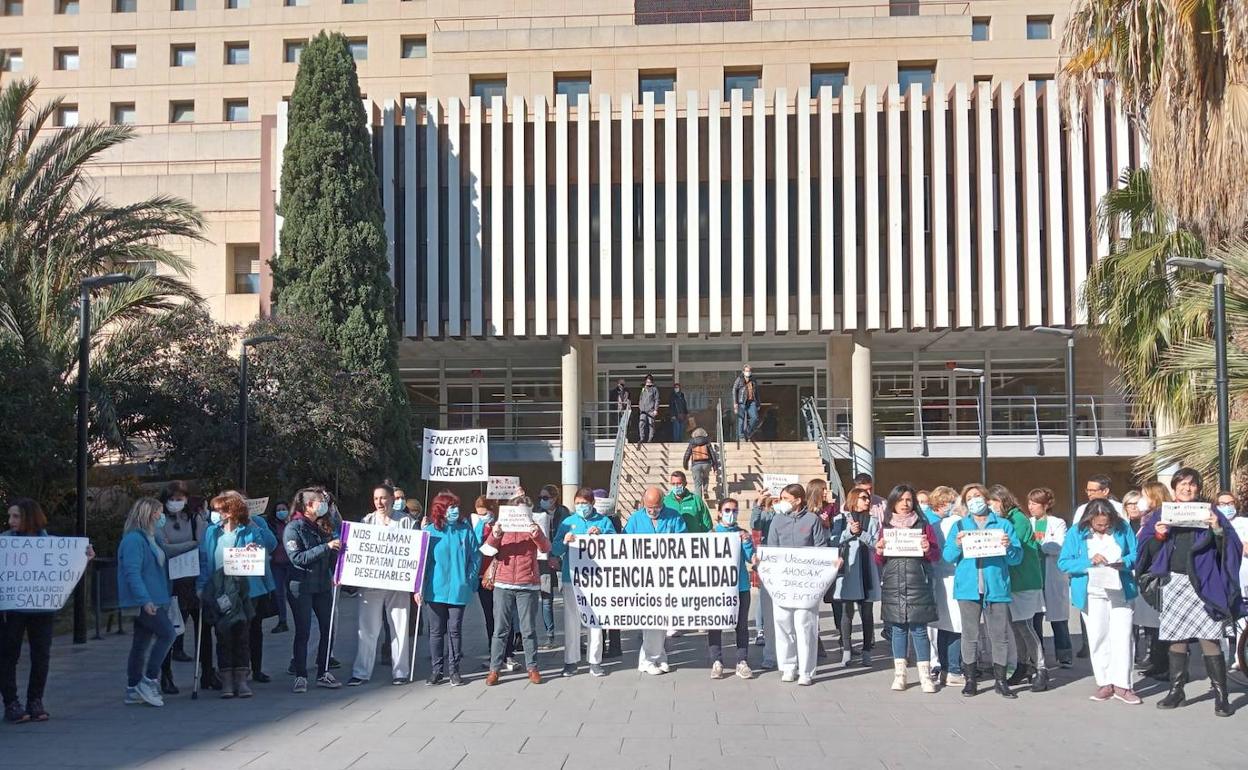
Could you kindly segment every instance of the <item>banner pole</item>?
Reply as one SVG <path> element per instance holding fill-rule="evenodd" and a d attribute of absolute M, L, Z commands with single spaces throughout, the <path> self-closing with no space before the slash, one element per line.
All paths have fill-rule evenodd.
<path fill-rule="evenodd" d="M 329 625 L 329 636 L 324 664 L 325 671 L 329 672 L 329 666 L 334 640 L 334 632 L 336 620 L 339 592 L 339 585 L 335 584 L 333 592 Z"/>
<path fill-rule="evenodd" d="M 192 700 L 197 700 L 200 686 L 201 674 L 201 661 L 203 622 L 203 603 L 201 598 L 197 618 L 195 644 L 195 668 L 193 686 L 191 697 Z"/>
<path fill-rule="evenodd" d="M 410 626 L 412 623 L 411 614 L 408 615 L 409 628 L 405 629 L 411 642 L 412 649 L 410 657 L 409 678 L 409 683 L 414 682 L 416 651 L 418 646 L 420 613 L 423 606 L 423 599 L 417 606 L 417 610 L 414 621 L 417 631 L 415 635 L 410 634 Z"/>

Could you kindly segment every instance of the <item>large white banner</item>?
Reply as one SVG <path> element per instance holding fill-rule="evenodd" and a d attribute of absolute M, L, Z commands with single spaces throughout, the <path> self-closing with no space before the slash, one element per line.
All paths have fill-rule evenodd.
<path fill-rule="evenodd" d="M 786 609 L 812 609 L 817 607 L 832 584 L 841 566 L 840 549 L 815 547 L 801 548 L 760 547 L 756 571 L 774 604 Z"/>
<path fill-rule="evenodd" d="M 71 537 L 6 536 L 0 538 L 0 611 L 17 610 L 60 610 L 83 575 L 87 562 L 88 539 Z"/>
<path fill-rule="evenodd" d="M 420 592 L 423 582 L 429 534 L 421 530 L 350 522 L 343 522 L 341 536 L 342 546 L 336 568 L 335 581 L 339 584 L 363 588 L 402 591 L 410 593 Z"/>
<path fill-rule="evenodd" d="M 424 432 L 422 470 L 422 479 L 434 481 L 472 482 L 485 482 L 489 480 L 488 444 L 487 431 L 483 429 L 452 431 L 440 431 L 426 428 Z"/>
<path fill-rule="evenodd" d="M 569 547 L 568 556 L 578 613 L 584 627 L 627 629 L 721 629 L 735 627 L 739 605 L 740 537 L 737 533 L 707 533 L 703 534 L 579 536 Z"/>

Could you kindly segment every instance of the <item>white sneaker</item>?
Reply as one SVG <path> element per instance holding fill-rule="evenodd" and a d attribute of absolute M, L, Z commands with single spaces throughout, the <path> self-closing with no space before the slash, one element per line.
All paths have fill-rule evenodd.
<path fill-rule="evenodd" d="M 847 649 L 843 651 L 842 656 L 841 662 L 843 667 L 848 667 L 852 664 L 853 655 L 852 650 Z"/>
<path fill-rule="evenodd" d="M 137 691 L 143 701 L 152 706 L 157 707 L 163 707 L 163 697 L 161 693 L 158 681 L 153 679 L 142 678 L 136 688 Z"/>
<path fill-rule="evenodd" d="M 753 678 L 753 672 L 746 661 L 742 661 L 737 664 L 735 671 L 736 675 L 740 678 L 748 680 Z"/>
<path fill-rule="evenodd" d="M 520 668 L 520 664 L 513 658 L 507 658 L 503 665 L 503 671 L 507 673 L 513 673 Z"/>
<path fill-rule="evenodd" d="M 798 677 L 795 671 L 787 671 L 782 674 L 781 681 L 787 683 L 791 683 L 797 681 Z"/>
<path fill-rule="evenodd" d="M 721 661 L 714 661 L 711 667 L 711 678 L 717 680 L 723 678 L 724 669 Z"/>
<path fill-rule="evenodd" d="M 125 692 L 125 697 L 123 701 L 125 705 L 130 705 L 143 703 L 144 701 L 137 688 L 127 686 Z"/>
<path fill-rule="evenodd" d="M 668 662 L 664 661 L 658 665 L 659 670 L 664 674 L 670 673 L 671 669 Z"/>
<path fill-rule="evenodd" d="M 329 689 L 338 689 L 343 685 L 329 671 L 319 676 L 316 683 L 318 687 Z"/>
<path fill-rule="evenodd" d="M 965 676 L 962 674 L 958 674 L 950 672 L 946 674 L 946 685 L 950 686 L 965 685 Z"/>
<path fill-rule="evenodd" d="M 646 662 L 638 669 L 643 673 L 653 676 L 660 675 L 664 673 L 660 667 L 652 663 Z"/>
<path fill-rule="evenodd" d="M 809 686 L 813 685 L 813 680 L 810 676 L 802 675 L 798 680 L 798 686 Z"/>
<path fill-rule="evenodd" d="M 606 673 L 605 669 L 600 665 L 596 664 L 590 665 L 590 672 L 592 676 L 597 677 L 605 677 Z"/>
<path fill-rule="evenodd" d="M 766 637 L 762 632 L 758 632 L 756 636 L 754 641 L 755 645 L 760 647 L 765 646 L 766 642 Z"/>
<path fill-rule="evenodd" d="M 308 681 L 306 677 L 296 677 L 294 681 L 293 692 L 296 693 L 306 693 L 308 689 Z"/>

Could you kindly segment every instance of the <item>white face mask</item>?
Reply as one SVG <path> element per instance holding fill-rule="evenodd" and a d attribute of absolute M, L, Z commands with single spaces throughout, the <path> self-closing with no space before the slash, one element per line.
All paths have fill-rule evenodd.
<path fill-rule="evenodd" d="M 793 504 L 786 500 L 780 500 L 773 503 L 772 508 L 776 514 L 783 515 L 790 513 L 793 509 Z"/>
<path fill-rule="evenodd" d="M 170 514 L 177 514 L 183 511 L 186 504 L 186 500 L 175 500 L 171 499 L 166 502 L 166 508 Z"/>

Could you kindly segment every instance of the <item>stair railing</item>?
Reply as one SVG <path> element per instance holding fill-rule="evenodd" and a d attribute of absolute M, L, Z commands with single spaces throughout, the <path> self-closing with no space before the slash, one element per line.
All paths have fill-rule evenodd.
<path fill-rule="evenodd" d="M 802 399 L 801 412 L 808 439 L 816 443 L 825 471 L 830 489 L 836 494 L 838 500 L 844 500 L 844 489 L 839 474 L 836 469 L 833 455 L 825 429 L 822 417 L 814 398 L 809 396 Z"/>
<path fill-rule="evenodd" d="M 727 481 L 724 436 L 724 416 L 722 398 L 718 398 L 716 407 L 717 421 L 716 419 L 717 431 L 716 437 L 719 467 L 716 480 L 716 487 L 717 499 L 721 502 L 727 498 Z"/>
<path fill-rule="evenodd" d="M 614 504 L 618 509 L 619 504 L 618 497 L 620 475 L 624 452 L 627 445 L 627 432 L 631 416 L 631 409 L 623 409 L 618 422 L 613 457 L 609 492 Z"/>

